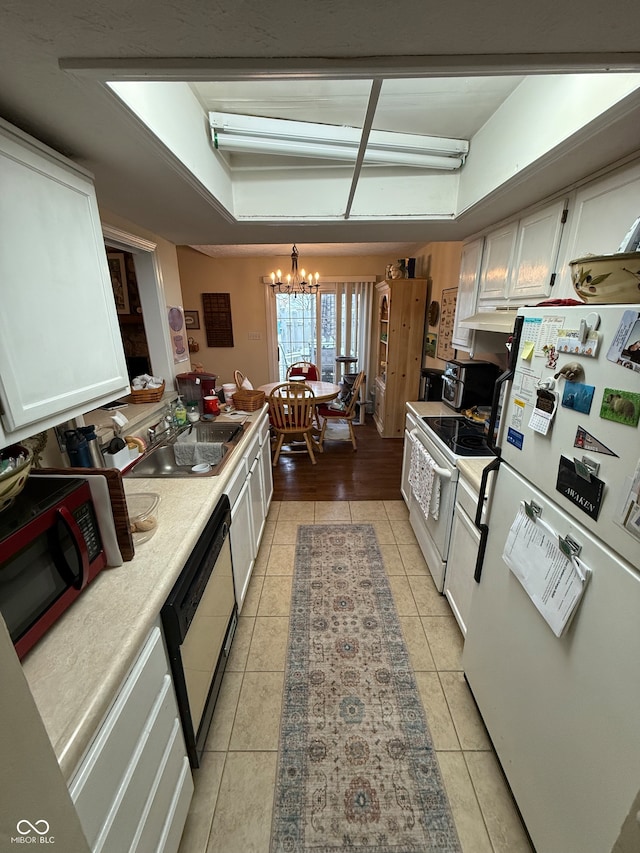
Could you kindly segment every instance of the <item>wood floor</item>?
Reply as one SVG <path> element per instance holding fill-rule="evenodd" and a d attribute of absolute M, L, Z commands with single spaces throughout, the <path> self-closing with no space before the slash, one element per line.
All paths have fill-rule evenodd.
<path fill-rule="evenodd" d="M 377 431 L 372 417 L 368 416 L 365 424 L 354 426 L 358 449 L 354 452 L 351 443 L 347 441 L 325 441 L 324 452 L 316 455 L 317 464 L 313 466 L 307 453 L 281 456 L 277 465 L 273 468 L 274 484 L 273 501 L 302 500 L 324 500 L 329 501 L 352 500 L 402 500 L 400 490 L 403 444 L 403 439 L 381 439 Z"/>

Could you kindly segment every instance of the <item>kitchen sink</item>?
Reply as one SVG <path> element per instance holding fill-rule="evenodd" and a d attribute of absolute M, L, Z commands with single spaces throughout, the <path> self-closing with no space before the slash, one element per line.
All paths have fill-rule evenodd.
<path fill-rule="evenodd" d="M 229 460 L 244 431 L 242 426 L 230 424 L 201 423 L 187 427 L 171 438 L 162 441 L 150 449 L 125 473 L 125 477 L 140 478 L 179 478 L 216 476 L 221 472 Z M 212 465 L 210 471 L 203 473 L 193 472 L 191 464 L 183 465 L 176 464 L 174 445 L 181 437 L 184 439 L 192 434 L 195 428 L 194 440 L 212 445 L 213 456 L 220 455 L 220 461 Z"/>

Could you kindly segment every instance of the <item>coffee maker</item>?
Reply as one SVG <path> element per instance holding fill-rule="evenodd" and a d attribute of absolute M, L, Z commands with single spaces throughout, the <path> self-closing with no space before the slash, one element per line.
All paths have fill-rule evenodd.
<path fill-rule="evenodd" d="M 215 388 L 217 376 L 213 374 L 207 373 L 188 372 L 176 375 L 176 382 L 178 393 L 182 398 L 185 404 L 192 402 L 197 405 L 201 414 L 203 413 L 203 397 L 217 394 Z"/>

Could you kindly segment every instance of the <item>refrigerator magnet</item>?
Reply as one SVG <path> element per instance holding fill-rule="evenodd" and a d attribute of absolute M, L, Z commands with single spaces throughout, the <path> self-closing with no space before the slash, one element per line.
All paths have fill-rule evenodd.
<path fill-rule="evenodd" d="M 603 394 L 603 398 L 600 411 L 600 417 L 618 423 L 636 427 L 640 419 L 640 394 L 624 390 L 605 388 Z"/>
<path fill-rule="evenodd" d="M 596 476 L 590 475 L 589 479 L 585 479 L 584 472 L 580 473 L 577 469 L 574 460 L 561 456 L 559 465 L 556 488 L 562 495 L 593 519 L 597 520 L 602 502 L 605 483 Z"/>
<path fill-rule="evenodd" d="M 608 360 L 633 371 L 640 372 L 640 312 L 632 310 L 625 310 L 612 342 L 607 353 Z"/>
<path fill-rule="evenodd" d="M 565 383 L 561 406 L 586 414 L 590 412 L 593 398 L 595 391 L 595 386 L 587 385 L 582 383 L 569 381 Z"/>
<path fill-rule="evenodd" d="M 558 403 L 558 393 L 544 388 L 538 388 L 536 393 L 537 397 L 535 407 L 529 422 L 529 428 L 543 435 L 547 434 L 557 409 Z"/>
<path fill-rule="evenodd" d="M 578 426 L 574 442 L 574 447 L 590 452 L 599 453 L 619 458 L 618 455 L 607 447 L 594 436 L 581 426 Z"/>

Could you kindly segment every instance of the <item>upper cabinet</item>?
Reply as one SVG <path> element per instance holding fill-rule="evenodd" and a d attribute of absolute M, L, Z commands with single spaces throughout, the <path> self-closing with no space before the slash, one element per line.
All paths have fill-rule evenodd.
<path fill-rule="evenodd" d="M 478 301 L 491 303 L 503 300 L 507 297 L 509 290 L 510 277 L 512 268 L 518 228 L 518 222 L 513 222 L 502 226 L 487 234 L 484 241 L 484 251 L 482 261 L 478 294 Z"/>
<path fill-rule="evenodd" d="M 94 189 L 90 176 L 65 158 L 0 119 L 0 225 L 3 247 L 0 257 L 0 285 L 3 305 L 0 315 L 0 447 L 19 440 L 79 414 L 129 390 L 127 370 Z"/>
<path fill-rule="evenodd" d="M 519 220 L 513 268 L 508 295 L 511 300 L 522 302 L 544 299 L 551 294 L 552 283 L 557 263 L 561 237 L 568 210 L 566 200 L 559 200 Z"/>
<path fill-rule="evenodd" d="M 635 220 L 640 214 L 640 163 L 636 163 L 579 188 L 572 199 L 569 218 L 560 251 L 560 258 L 557 269 L 558 277 L 553 297 L 566 298 L 577 298 L 572 286 L 569 262 L 589 254 L 606 254 L 615 253 Z"/>
<path fill-rule="evenodd" d="M 452 347 L 467 350 L 471 350 L 473 346 L 474 330 L 460 326 L 460 321 L 474 314 L 476 303 L 484 240 L 483 237 L 464 244 L 462 249 L 458 290 L 452 342 Z"/>
<path fill-rule="evenodd" d="M 567 202 L 563 198 L 545 206 L 522 218 L 503 225 L 486 234 L 478 294 L 478 305 L 496 304 L 506 302 L 518 305 L 546 298 L 551 294 L 563 227 L 567 214 Z"/>

